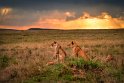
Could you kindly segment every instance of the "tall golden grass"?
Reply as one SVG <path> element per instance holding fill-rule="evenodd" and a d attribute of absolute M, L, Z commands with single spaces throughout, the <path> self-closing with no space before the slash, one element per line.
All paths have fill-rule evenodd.
<path fill-rule="evenodd" d="M 51 46 L 50 45 L 53 41 L 57 41 L 64 49 L 67 53 L 67 56 L 71 56 L 73 54 L 72 53 L 69 47 L 68 49 L 67 43 L 68 45 L 71 41 L 75 41 L 82 49 L 86 51 L 87 55 L 88 55 L 92 58 L 93 57 L 95 57 L 94 60 L 98 60 L 102 62 L 105 57 L 110 54 L 111 55 L 115 57 L 116 61 L 116 62 L 109 63 L 108 65 L 110 64 L 114 66 L 118 69 L 121 69 L 122 67 L 122 62 L 124 59 L 124 55 L 123 57 L 124 51 L 123 52 L 124 46 L 124 31 L 122 30 L 92 30 L 76 30 L 72 31 L 48 30 L 34 31 L 36 30 L 32 31 L 0 31 L 0 56 L 7 56 L 10 60 L 9 59 L 9 64 L 5 67 L 4 68 L 0 68 L 0 82 L 24 82 L 22 81 L 31 77 L 39 74 L 45 69 L 46 65 L 45 65 L 48 61 L 52 60 L 53 53 L 53 49 L 49 47 Z M 108 81 L 108 83 L 112 81 L 113 83 L 118 82 L 117 80 L 115 81 L 112 80 L 117 78 L 110 77 L 107 75 L 106 75 L 104 80 L 108 80 L 106 82 Z"/>

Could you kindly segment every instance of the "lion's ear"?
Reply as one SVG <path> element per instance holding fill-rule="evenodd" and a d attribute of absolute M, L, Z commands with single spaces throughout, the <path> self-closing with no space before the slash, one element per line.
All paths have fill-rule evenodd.
<path fill-rule="evenodd" d="M 72 43 L 71 41 L 72 45 L 74 44 L 73 40 Z"/>
<path fill-rule="evenodd" d="M 55 44 L 58 42 L 54 41 Z"/>

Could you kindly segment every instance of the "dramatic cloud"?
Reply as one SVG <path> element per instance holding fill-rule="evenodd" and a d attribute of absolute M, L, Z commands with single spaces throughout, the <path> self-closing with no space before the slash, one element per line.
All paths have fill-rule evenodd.
<path fill-rule="evenodd" d="M 34 25 L 34 26 L 47 27 L 55 28 L 64 29 L 112 29 L 123 28 L 124 26 L 124 20 L 119 18 L 113 18 L 112 16 L 105 12 L 101 13 L 101 15 L 97 16 L 92 16 L 88 13 L 84 12 L 83 15 L 76 19 L 67 21 L 66 20 L 65 18 L 61 19 L 53 19 L 55 18 L 51 19 L 47 18 L 45 19 L 41 19 L 35 24 Z M 75 17 L 74 15 L 73 17 Z"/>
<path fill-rule="evenodd" d="M 39 19 L 40 20 L 38 20 L 34 22 L 29 25 L 24 26 L 20 26 L 21 27 L 17 29 L 24 29 L 33 28 L 31 27 L 36 28 L 47 28 L 62 29 L 113 29 L 124 28 L 124 20 L 121 18 L 114 18 L 106 12 L 102 12 L 100 15 L 96 16 L 92 16 L 88 13 L 87 12 L 83 12 L 83 15 L 77 18 L 76 18 L 75 14 L 76 14 L 75 12 L 71 12 L 67 11 L 65 12 L 54 10 L 56 11 L 47 11 L 42 12 L 42 14 Z M 67 20 L 68 16 L 69 17 L 75 18 L 71 20 Z M 12 28 L 14 28 L 19 27 L 19 26 L 12 26 Z M 10 27 L 8 26 L 0 26 L 1 27 Z M 39 13 L 41 13 L 40 11 Z"/>
<path fill-rule="evenodd" d="M 31 0 L 0 0 L 0 28 L 10 28 L 19 29 L 38 28 L 49 28 L 68 29 L 108 29 L 112 28 L 113 29 L 120 28 L 124 28 L 124 9 L 123 11 L 124 5 L 123 6 L 124 0 L 81 0 L 37 0 L 39 1 Z"/>

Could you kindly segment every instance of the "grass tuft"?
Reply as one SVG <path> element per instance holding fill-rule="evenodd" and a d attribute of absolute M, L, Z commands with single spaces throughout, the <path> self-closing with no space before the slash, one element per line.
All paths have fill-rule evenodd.
<path fill-rule="evenodd" d="M 8 56 L 4 55 L 0 56 L 0 69 L 7 67 L 9 64 L 10 58 Z"/>

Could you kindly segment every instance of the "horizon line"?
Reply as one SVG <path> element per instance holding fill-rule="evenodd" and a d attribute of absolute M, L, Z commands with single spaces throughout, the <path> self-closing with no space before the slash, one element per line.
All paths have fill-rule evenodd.
<path fill-rule="evenodd" d="M 49 28 L 29 28 L 25 30 L 21 29 L 23 30 L 19 29 L 16 29 L 8 28 L 0 28 L 0 30 L 16 30 L 20 31 L 33 30 L 66 30 L 64 31 L 69 30 L 117 30 L 124 29 L 124 28 L 116 28 L 108 29 L 110 28 L 106 29 L 107 28 L 103 29 L 105 28 L 97 29 L 91 29 L 93 28 L 89 29 L 61 29 Z"/>

